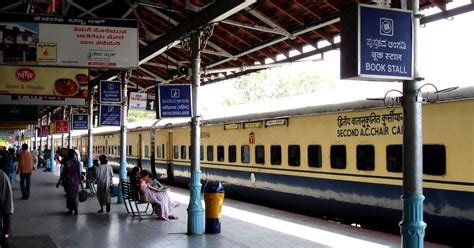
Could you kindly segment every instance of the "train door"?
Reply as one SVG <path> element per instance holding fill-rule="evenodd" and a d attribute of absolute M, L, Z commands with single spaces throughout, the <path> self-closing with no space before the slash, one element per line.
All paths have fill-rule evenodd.
<path fill-rule="evenodd" d="M 173 134 L 172 132 L 168 132 L 167 143 L 166 148 L 166 152 L 167 170 L 167 176 L 168 180 L 174 181 L 174 171 L 173 160 L 174 156 L 173 149 Z"/>
<path fill-rule="evenodd" d="M 137 166 L 142 169 L 143 169 L 142 166 L 142 142 L 143 144 L 142 139 L 142 134 L 139 134 L 138 145 L 138 157 Z"/>

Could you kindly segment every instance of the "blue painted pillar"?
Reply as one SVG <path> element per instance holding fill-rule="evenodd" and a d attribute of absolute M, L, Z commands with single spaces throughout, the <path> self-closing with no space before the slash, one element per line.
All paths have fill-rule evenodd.
<path fill-rule="evenodd" d="M 94 94 L 94 89 L 90 89 L 89 102 L 89 106 L 88 135 L 88 152 L 87 167 L 90 168 L 93 166 L 93 114 Z"/>
<path fill-rule="evenodd" d="M 419 0 L 408 0 L 407 5 L 408 9 L 412 10 L 414 15 L 413 22 L 413 36 L 414 70 L 414 80 L 407 80 L 403 82 L 403 111 L 404 115 L 403 122 L 403 194 L 402 198 L 403 202 L 403 218 L 400 224 L 402 239 L 402 247 L 407 248 L 420 248 L 424 247 L 424 237 L 426 224 L 423 221 L 423 154 L 422 131 L 422 99 L 418 95 L 419 83 L 422 79 L 420 76 L 418 66 L 418 42 L 417 38 L 419 23 Z"/>
<path fill-rule="evenodd" d="M 191 148 L 192 152 L 191 165 L 190 201 L 188 207 L 188 234 L 204 234 L 203 209 L 201 199 L 201 188 L 200 177 L 201 179 L 200 162 L 200 114 L 198 106 L 198 88 L 200 84 L 200 53 L 199 40 L 201 35 L 201 31 L 196 31 L 191 34 L 191 45 L 192 71 L 192 99 L 193 109 L 191 123 Z"/>
<path fill-rule="evenodd" d="M 119 176 L 120 180 L 120 186 L 122 181 L 127 179 L 127 164 L 126 160 L 127 156 L 126 152 L 127 140 L 127 114 L 128 108 L 127 93 L 128 79 L 126 76 L 127 73 L 123 72 L 122 75 L 122 84 L 123 88 L 122 92 L 122 106 L 121 121 L 120 144 L 120 172 Z M 123 203 L 124 201 L 121 189 L 120 189 L 117 200 L 118 203 Z"/>

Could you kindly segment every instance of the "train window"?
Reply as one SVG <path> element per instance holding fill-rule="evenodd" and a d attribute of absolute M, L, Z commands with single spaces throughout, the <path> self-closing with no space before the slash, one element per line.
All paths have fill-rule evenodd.
<path fill-rule="evenodd" d="M 272 165 L 281 165 L 281 146 L 279 145 L 272 145 L 270 150 L 271 160 L 272 161 L 270 161 Z"/>
<path fill-rule="evenodd" d="M 213 147 L 212 145 L 208 145 L 207 148 L 207 160 L 209 161 L 213 161 L 214 157 L 213 159 L 214 152 Z"/>
<path fill-rule="evenodd" d="M 162 151 L 161 146 L 157 146 L 157 153 L 156 151 L 157 155 L 157 158 L 161 158 L 162 156 Z"/>
<path fill-rule="evenodd" d="M 228 156 L 229 162 L 236 162 L 236 146 L 234 145 L 230 145 L 228 148 Z"/>
<path fill-rule="evenodd" d="M 165 148 L 165 144 L 162 144 L 162 156 L 161 156 L 164 160 L 166 157 L 166 153 L 165 150 L 166 152 Z"/>
<path fill-rule="evenodd" d="M 201 161 L 204 160 L 204 150 L 202 144 L 200 147 L 200 159 Z"/>
<path fill-rule="evenodd" d="M 264 146 L 262 145 L 258 145 L 256 146 L 255 147 L 255 162 L 258 164 L 264 164 L 265 162 L 265 153 Z"/>
<path fill-rule="evenodd" d="M 403 159 L 402 154 L 402 145 L 388 145 L 386 148 L 386 153 L 387 171 L 392 172 L 402 172 L 402 163 Z"/>
<path fill-rule="evenodd" d="M 330 156 L 331 168 L 336 169 L 345 169 L 346 167 L 346 160 L 347 162 L 346 155 L 346 149 L 345 145 L 332 145 L 331 148 L 330 152 Z"/>
<path fill-rule="evenodd" d="M 300 146 L 298 145 L 289 145 L 288 148 L 288 164 L 291 166 L 300 166 Z"/>
<path fill-rule="evenodd" d="M 174 145 L 173 148 L 173 157 L 174 159 L 178 159 L 179 157 L 179 147 L 176 145 Z"/>
<path fill-rule="evenodd" d="M 446 150 L 444 145 L 423 145 L 423 173 L 429 175 L 444 175 L 446 172 Z"/>
<path fill-rule="evenodd" d="M 321 145 L 309 145 L 308 148 L 307 152 L 308 154 L 308 166 L 311 167 L 321 168 L 322 166 L 322 160 L 321 149 Z"/>
<path fill-rule="evenodd" d="M 357 163 L 357 169 L 359 170 L 372 171 L 374 170 L 375 162 L 375 158 L 374 146 L 372 145 L 358 145 L 356 149 Z"/>
<path fill-rule="evenodd" d="M 132 154 L 132 145 L 129 145 L 128 148 L 128 152 L 127 152 L 130 157 Z"/>
<path fill-rule="evenodd" d="M 181 159 L 184 159 L 182 160 L 186 159 L 186 147 L 187 146 L 183 145 L 181 147 Z"/>
<path fill-rule="evenodd" d="M 225 160 L 224 150 L 224 146 L 217 146 L 217 161 L 220 161 L 221 162 Z"/>
<path fill-rule="evenodd" d="M 150 157 L 149 150 L 149 146 L 147 145 L 145 145 L 145 157 Z"/>
<path fill-rule="evenodd" d="M 242 145 L 241 148 L 241 162 L 244 163 L 249 163 L 250 161 L 250 149 L 249 145 Z"/>

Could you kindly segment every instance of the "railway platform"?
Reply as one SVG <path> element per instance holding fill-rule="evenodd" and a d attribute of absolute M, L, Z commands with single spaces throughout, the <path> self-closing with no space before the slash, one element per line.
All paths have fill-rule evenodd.
<path fill-rule="evenodd" d="M 55 187 L 58 177 L 51 173 L 36 169 L 32 176 L 31 198 L 22 201 L 18 182 L 14 182 L 13 189 L 15 212 L 12 223 L 11 247 L 366 247 L 400 247 L 400 236 L 392 235 L 335 223 L 229 199 L 225 199 L 221 221 L 222 227 L 220 234 L 187 235 L 187 205 L 189 201 L 189 192 L 184 189 L 171 187 L 171 198 L 182 203 L 173 214 L 178 216 L 178 220 L 160 221 L 155 218 L 139 219 L 127 215 L 124 205 L 115 203 L 117 198 L 113 198 L 112 211 L 108 214 L 97 214 L 98 204 L 95 196 L 90 196 L 86 202 L 80 203 L 78 216 L 66 215 L 64 191 Z M 425 243 L 425 247 L 444 247 L 433 243 Z"/>

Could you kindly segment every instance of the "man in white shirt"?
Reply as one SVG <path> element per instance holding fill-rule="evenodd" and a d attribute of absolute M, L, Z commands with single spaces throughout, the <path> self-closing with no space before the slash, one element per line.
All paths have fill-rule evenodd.
<path fill-rule="evenodd" d="M 9 247 L 9 238 L 11 226 L 10 227 L 11 220 L 11 216 L 14 212 L 13 200 L 12 195 L 12 190 L 11 186 L 10 181 L 4 171 L 5 171 L 6 163 L 0 163 L 0 236 L 0 247 Z"/>

